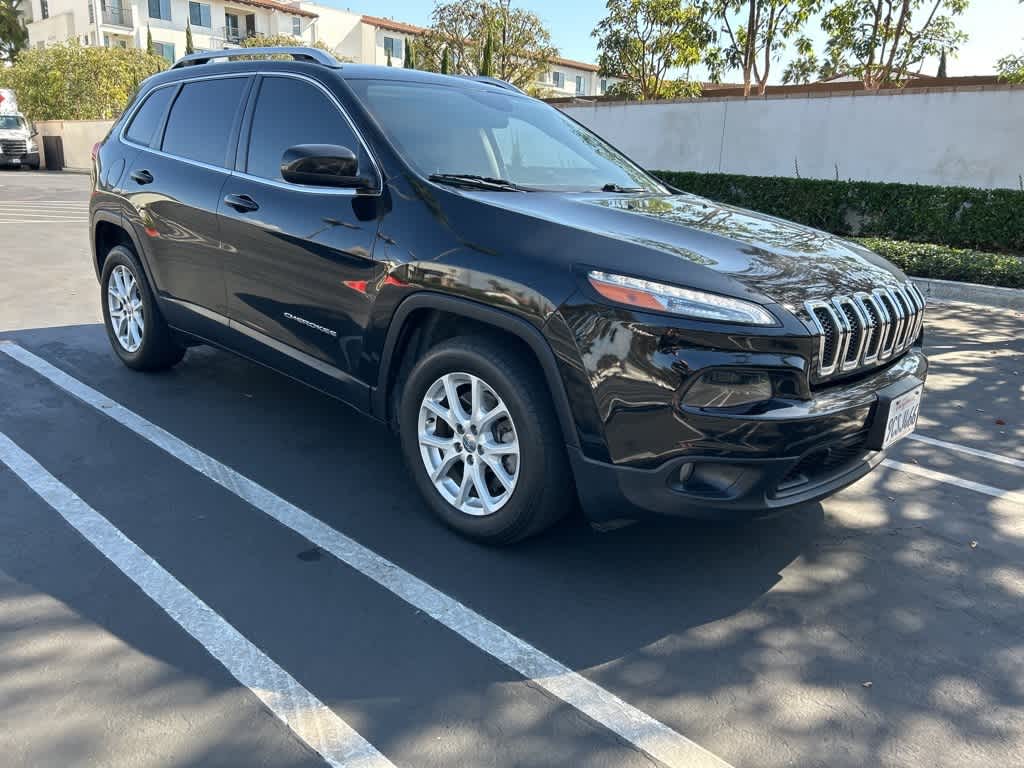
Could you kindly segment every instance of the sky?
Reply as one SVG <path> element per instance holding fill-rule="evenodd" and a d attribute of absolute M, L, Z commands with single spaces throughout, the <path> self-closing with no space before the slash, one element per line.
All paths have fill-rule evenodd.
<path fill-rule="evenodd" d="M 949 76 L 993 74 L 995 61 L 1006 54 L 1024 52 L 1024 5 L 1015 0 L 971 0 L 970 9 L 960 18 L 960 27 L 971 36 L 956 58 L 950 58 L 947 67 Z M 596 41 L 589 35 L 605 12 L 604 0 L 515 0 L 516 5 L 532 11 L 540 17 L 550 31 L 554 43 L 563 57 L 590 62 L 596 61 Z M 325 4 L 366 14 L 390 18 L 428 27 L 434 3 L 430 0 L 317 0 Z M 773 65 L 771 82 L 779 82 L 788 56 L 784 54 L 779 63 Z M 808 29 L 820 49 L 824 37 L 813 23 Z M 927 62 L 923 71 L 928 74 L 936 74 L 937 62 Z M 698 79 L 703 74 L 695 70 L 691 75 Z M 736 73 L 730 73 L 725 79 L 734 80 Z"/>

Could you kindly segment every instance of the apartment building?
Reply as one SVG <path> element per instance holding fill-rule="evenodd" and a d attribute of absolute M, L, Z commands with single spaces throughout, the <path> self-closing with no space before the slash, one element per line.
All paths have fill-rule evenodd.
<path fill-rule="evenodd" d="M 316 13 L 297 6 L 271 0 L 31 0 L 33 21 L 27 24 L 30 46 L 41 46 L 75 39 L 85 45 L 145 47 L 148 28 L 152 36 L 156 52 L 171 62 L 185 53 L 186 26 L 191 25 L 194 46 L 198 50 L 231 47 L 254 35 L 291 35 L 309 44 L 319 39 Z"/>
<path fill-rule="evenodd" d="M 369 64 L 402 67 L 408 43 L 426 32 L 425 28 L 387 18 L 365 15 L 312 2 L 268 0 L 30 0 L 26 5 L 30 46 L 36 47 L 75 39 L 85 45 L 145 47 L 148 28 L 157 53 L 172 62 L 185 53 L 186 25 L 191 27 L 195 50 L 218 49 L 240 45 L 248 37 L 259 35 L 290 35 L 309 45 L 319 40 L 329 46 L 340 60 Z M 599 77 L 596 65 L 557 57 L 534 85 L 548 96 L 601 96 L 612 81 Z"/>
<path fill-rule="evenodd" d="M 540 89 L 544 91 L 546 96 L 553 97 L 576 96 L 583 97 L 604 95 L 612 84 L 618 81 L 614 78 L 601 77 L 597 65 L 563 58 L 556 58 L 551 63 L 550 69 L 543 73 L 535 84 Z"/>

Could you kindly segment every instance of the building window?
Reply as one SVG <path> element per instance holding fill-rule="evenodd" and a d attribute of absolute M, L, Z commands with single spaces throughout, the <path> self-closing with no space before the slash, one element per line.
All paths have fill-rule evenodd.
<path fill-rule="evenodd" d="M 93 3 L 89 1 L 88 8 L 88 20 L 90 24 L 95 24 L 95 15 Z M 46 8 L 46 3 L 44 2 L 42 7 Z"/>
<path fill-rule="evenodd" d="M 148 13 L 150 18 L 165 20 L 171 20 L 171 4 L 170 0 L 148 0 Z"/>
<path fill-rule="evenodd" d="M 402 60 L 402 39 L 384 36 L 384 45 L 385 55 L 390 54 L 393 61 Z"/>
<path fill-rule="evenodd" d="M 607 93 L 607 85 L 608 87 L 607 79 L 603 78 L 600 81 L 600 94 L 603 95 Z"/>
<path fill-rule="evenodd" d="M 564 88 L 565 82 L 565 77 L 564 73 L 556 71 L 551 71 L 551 80 L 553 84 L 556 88 Z"/>
<path fill-rule="evenodd" d="M 575 89 L 576 95 L 586 95 L 584 80 L 584 76 L 575 76 Z"/>
<path fill-rule="evenodd" d="M 161 56 L 171 64 L 175 63 L 175 48 L 173 44 L 168 43 L 154 42 L 153 45 L 153 53 L 158 56 Z"/>
<path fill-rule="evenodd" d="M 41 16 L 43 20 L 49 18 L 48 0 L 41 0 Z M 90 11 L 92 8 L 91 3 L 90 5 Z"/>
<path fill-rule="evenodd" d="M 301 36 L 302 32 L 301 25 L 301 18 L 295 15 L 292 19 L 292 32 L 293 36 L 297 37 Z"/>
<path fill-rule="evenodd" d="M 208 3 L 193 2 L 189 2 L 189 20 L 191 25 L 206 28 L 212 28 L 212 23 L 211 7 Z"/>

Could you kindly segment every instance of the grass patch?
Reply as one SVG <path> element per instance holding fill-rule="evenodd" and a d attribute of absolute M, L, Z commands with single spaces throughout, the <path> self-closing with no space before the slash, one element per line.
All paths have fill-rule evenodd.
<path fill-rule="evenodd" d="M 946 246 L 870 237 L 866 238 L 856 238 L 858 242 L 899 267 L 910 276 L 956 281 L 1011 288 L 1024 288 L 1024 257 Z"/>

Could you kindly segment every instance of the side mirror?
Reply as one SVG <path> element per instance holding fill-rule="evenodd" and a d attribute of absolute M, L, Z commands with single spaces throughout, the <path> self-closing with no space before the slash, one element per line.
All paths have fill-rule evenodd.
<path fill-rule="evenodd" d="M 352 150 L 344 146 L 323 144 L 305 144 L 294 146 L 286 150 L 282 157 L 281 166 L 281 175 L 288 182 L 307 185 L 349 188 L 364 188 L 370 186 L 370 180 L 359 175 L 358 158 Z"/>
<path fill-rule="evenodd" d="M 38 136 L 38 130 L 34 122 L 30 124 L 30 138 L 34 138 L 34 137 Z"/>

